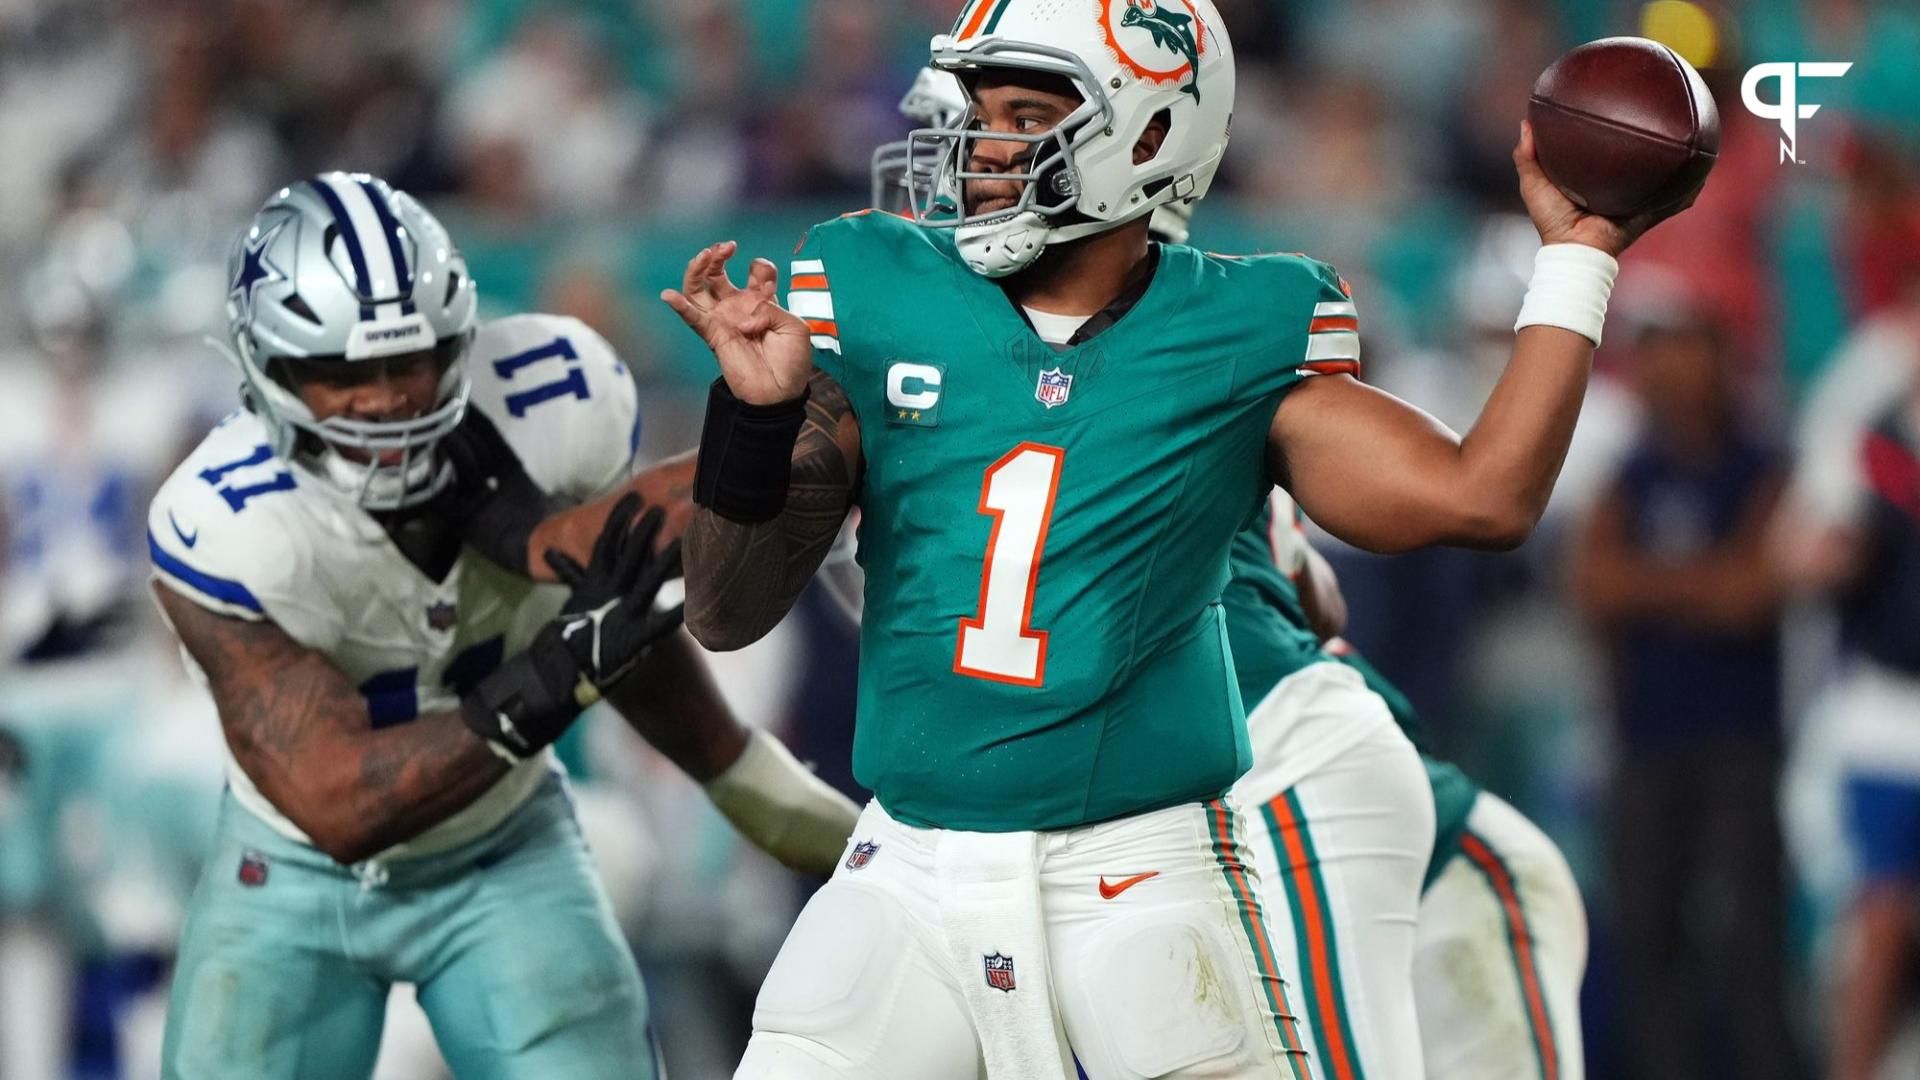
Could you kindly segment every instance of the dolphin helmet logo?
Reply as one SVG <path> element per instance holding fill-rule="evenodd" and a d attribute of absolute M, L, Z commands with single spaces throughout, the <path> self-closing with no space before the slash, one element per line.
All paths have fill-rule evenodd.
<path fill-rule="evenodd" d="M 1126 0 L 1117 29 L 1145 30 L 1156 51 L 1170 51 L 1182 62 L 1172 69 L 1157 68 L 1130 53 L 1123 45 L 1112 19 L 1117 0 L 1104 0 L 1101 22 L 1109 46 L 1122 63 L 1140 77 L 1162 83 L 1185 80 L 1180 90 L 1199 101 L 1198 74 L 1205 48 L 1206 26 L 1192 5 L 1179 0 L 1158 3 L 1154 0 Z"/>

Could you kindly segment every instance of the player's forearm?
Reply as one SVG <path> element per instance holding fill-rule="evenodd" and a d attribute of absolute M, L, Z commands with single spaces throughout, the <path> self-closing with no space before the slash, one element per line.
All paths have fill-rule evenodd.
<path fill-rule="evenodd" d="M 1461 442 L 1454 491 L 1468 511 L 1466 541 L 1508 549 L 1524 541 L 1543 515 L 1567 453 L 1589 381 L 1594 345 L 1581 334 L 1550 326 L 1529 326 L 1518 332 L 1511 360 L 1477 421 Z"/>
<path fill-rule="evenodd" d="M 783 518 L 756 524 L 737 523 L 704 508 L 696 511 L 687 533 L 683 554 L 686 584 L 686 626 L 694 638 L 705 647 L 719 652 L 739 649 L 760 639 L 782 620 L 798 598 L 826 553 L 823 547 L 813 559 L 803 544 L 796 545 Z"/>
<path fill-rule="evenodd" d="M 749 734 L 722 697 L 691 639 L 678 633 L 656 645 L 630 676 L 608 690 L 607 700 L 641 736 L 696 782 L 707 783 L 736 762 L 746 746 Z"/>
<path fill-rule="evenodd" d="M 708 649 L 726 651 L 744 647 L 768 633 L 790 610 L 831 549 L 852 502 L 861 464 L 858 426 L 843 390 L 831 378 L 815 371 L 802 425 L 794 446 L 784 508 L 771 520 L 755 522 L 736 520 L 705 506 L 696 510 L 686 532 L 683 553 L 687 593 L 686 624 L 695 639 Z"/>
<path fill-rule="evenodd" d="M 689 450 L 659 462 L 631 478 L 627 483 L 597 500 L 549 516 L 534 529 L 529 539 L 527 564 L 530 576 L 536 581 L 551 582 L 558 579 L 544 557 L 547 550 L 556 549 L 585 564 L 613 506 L 630 491 L 642 497 L 641 513 L 656 506 L 666 511 L 659 542 L 666 544 L 684 534 L 694 512 L 691 496 L 696 456 L 695 451 Z"/>
<path fill-rule="evenodd" d="M 329 747 L 316 747 L 312 759 L 327 762 L 315 783 L 306 784 L 295 799 L 304 812 L 293 819 L 326 854 L 342 863 L 355 863 L 419 835 L 469 806 L 504 777 L 509 766 L 467 727 L 458 710 L 425 716 L 400 727 L 358 735 Z"/>

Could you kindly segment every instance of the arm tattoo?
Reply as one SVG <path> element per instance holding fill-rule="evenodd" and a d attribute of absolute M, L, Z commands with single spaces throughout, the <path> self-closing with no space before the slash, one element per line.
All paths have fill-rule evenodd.
<path fill-rule="evenodd" d="M 770 631 L 791 608 L 831 548 L 853 500 L 861 468 L 858 422 L 842 387 L 819 370 L 814 371 L 805 419 L 795 446 L 786 509 L 773 521 L 750 525 L 732 521 L 705 508 L 697 509 L 687 531 L 684 552 L 687 588 L 686 624 L 697 640 L 710 648 L 725 650 L 744 647 Z"/>
<path fill-rule="evenodd" d="M 505 774 L 506 765 L 467 729 L 457 710 L 426 715 L 404 725 L 375 732 L 363 697 L 339 668 L 318 651 L 299 644 L 271 622 L 248 622 L 211 613 L 161 585 L 154 588 L 169 623 L 205 674 L 235 759 L 262 794 L 330 855 L 343 862 L 358 861 L 416 835 L 470 804 Z"/>

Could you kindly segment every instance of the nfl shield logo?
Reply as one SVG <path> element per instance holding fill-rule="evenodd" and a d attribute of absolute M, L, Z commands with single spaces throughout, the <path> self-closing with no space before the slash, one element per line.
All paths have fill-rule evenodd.
<path fill-rule="evenodd" d="M 873 842 L 861 841 L 857 842 L 845 861 L 845 867 L 850 871 L 856 871 L 866 866 L 877 852 L 878 844 Z"/>
<path fill-rule="evenodd" d="M 427 610 L 427 619 L 429 627 L 436 631 L 445 631 L 450 629 L 457 623 L 457 608 L 453 603 L 442 601 L 430 605 Z"/>
<path fill-rule="evenodd" d="M 997 953 L 984 956 L 984 970 L 986 982 L 990 987 L 1009 993 L 1016 989 L 1013 958 Z"/>
<path fill-rule="evenodd" d="M 1049 409 L 1066 403 L 1069 397 L 1073 376 L 1063 373 L 1061 369 L 1057 368 L 1043 371 L 1039 374 L 1035 398 Z"/>
<path fill-rule="evenodd" d="M 237 875 L 238 880 L 244 887 L 257 888 L 265 885 L 268 879 L 269 861 L 265 855 L 256 851 L 248 850 L 243 853 Z"/>

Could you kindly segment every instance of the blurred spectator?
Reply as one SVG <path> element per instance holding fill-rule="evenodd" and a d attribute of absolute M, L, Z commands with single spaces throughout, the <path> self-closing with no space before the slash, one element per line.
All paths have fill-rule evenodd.
<path fill-rule="evenodd" d="M 1785 1009 L 1781 939 L 1785 925 L 1782 850 L 1776 807 L 1782 753 L 1777 591 L 1763 538 L 1782 484 L 1776 454 L 1743 425 L 1727 329 L 1699 308 L 1685 302 L 1645 311 L 1630 344 L 1629 372 L 1645 407 L 1646 430 L 1584 526 L 1573 560 L 1574 595 L 1605 638 L 1611 662 L 1617 752 L 1609 818 L 1613 899 L 1621 938 L 1626 1071 L 1638 1080 L 1695 1080 L 1727 1062 L 1730 1075 L 1756 1079 L 1797 1075 Z"/>
<path fill-rule="evenodd" d="M 523 218 L 542 211 L 581 216 L 612 211 L 626 203 L 647 141 L 649 111 L 639 94 L 622 83 L 585 23 L 551 15 L 526 22 L 505 50 L 460 79 L 451 90 L 448 112 L 466 192 L 499 215 Z"/>
<path fill-rule="evenodd" d="M 1780 556 L 1792 583 L 1833 598 L 1839 613 L 1842 667 L 1816 712 L 1829 724 L 1843 774 L 1846 827 L 1852 859 L 1852 897 L 1841 940 L 1829 1075 L 1835 1080 L 1867 1080 L 1886 1075 L 1886 1058 L 1908 1001 L 1920 902 L 1920 378 L 1915 377 L 1920 348 L 1920 295 L 1912 292 L 1850 342 L 1817 391 L 1791 499 L 1780 515 Z"/>

